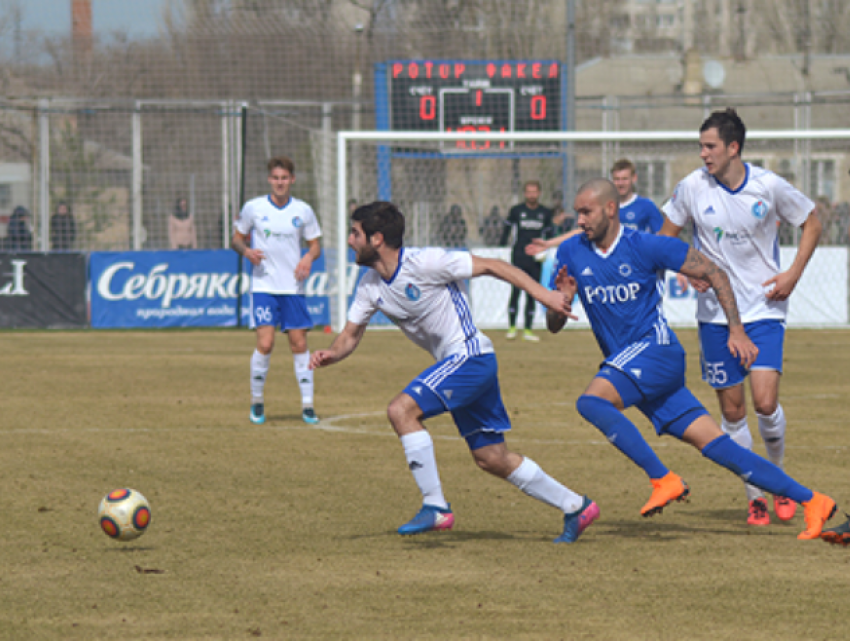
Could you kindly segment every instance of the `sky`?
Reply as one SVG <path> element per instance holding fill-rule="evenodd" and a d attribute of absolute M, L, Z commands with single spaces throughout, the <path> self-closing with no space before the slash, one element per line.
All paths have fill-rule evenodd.
<path fill-rule="evenodd" d="M 116 30 L 125 31 L 133 38 L 141 38 L 157 35 L 161 22 L 162 9 L 170 0 L 92 0 L 92 20 L 95 37 L 107 37 Z M 70 34 L 71 16 L 71 0 L 1 0 L 0 5 L 5 15 L 15 4 L 21 9 L 21 28 L 25 31 L 40 31 L 46 33 Z"/>

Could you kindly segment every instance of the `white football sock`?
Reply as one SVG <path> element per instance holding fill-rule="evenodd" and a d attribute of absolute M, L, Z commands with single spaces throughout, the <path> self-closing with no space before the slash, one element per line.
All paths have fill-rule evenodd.
<path fill-rule="evenodd" d="M 561 510 L 566 514 L 573 513 L 579 510 L 583 503 L 583 498 L 548 475 L 532 460 L 526 457 L 520 465 L 506 479 L 526 494 L 551 506 Z"/>
<path fill-rule="evenodd" d="M 786 421 L 783 409 L 781 405 L 777 405 L 777 409 L 772 415 L 766 416 L 757 413 L 759 430 L 765 444 L 768 456 L 771 462 L 781 468 L 783 464 L 785 445 Z"/>
<path fill-rule="evenodd" d="M 419 430 L 400 437 L 409 468 L 423 496 L 423 504 L 432 505 L 444 509 L 448 508 L 448 504 L 443 494 L 435 457 L 432 439 L 426 430 Z"/>
<path fill-rule="evenodd" d="M 721 428 L 734 442 L 748 450 L 752 451 L 753 447 L 753 439 L 747 423 L 747 416 L 737 422 L 730 422 L 725 418 L 722 419 Z M 752 485 L 745 483 L 745 490 L 749 502 L 759 498 L 765 497 L 760 489 Z"/>
<path fill-rule="evenodd" d="M 306 408 L 313 407 L 314 386 L 313 375 L 313 370 L 309 369 L 310 352 L 308 351 L 298 354 L 293 354 L 294 369 L 296 378 L 300 389 L 302 400 L 302 407 Z"/>
<path fill-rule="evenodd" d="M 251 359 L 251 378 L 250 383 L 252 399 L 252 403 L 264 403 L 264 387 L 269 366 L 271 354 L 262 355 L 259 351 L 255 350 Z"/>

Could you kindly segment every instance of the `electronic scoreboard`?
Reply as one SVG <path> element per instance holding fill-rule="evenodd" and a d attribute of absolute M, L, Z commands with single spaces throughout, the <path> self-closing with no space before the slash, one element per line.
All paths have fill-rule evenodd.
<path fill-rule="evenodd" d="M 403 131 L 442 132 L 491 132 L 558 131 L 562 130 L 562 67 L 559 61 L 476 61 L 404 60 L 385 63 L 389 102 L 389 129 Z M 444 142 L 443 151 L 457 153 L 510 151 L 514 144 L 504 141 L 459 141 Z"/>

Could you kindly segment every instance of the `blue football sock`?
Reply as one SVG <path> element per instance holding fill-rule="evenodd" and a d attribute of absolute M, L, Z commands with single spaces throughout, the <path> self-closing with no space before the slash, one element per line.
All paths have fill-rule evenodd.
<path fill-rule="evenodd" d="M 808 502 L 813 497 L 813 492 L 801 485 L 789 476 L 780 468 L 767 460 L 740 446 L 724 434 L 711 442 L 702 449 L 703 456 L 728 469 L 742 478 L 746 482 L 775 495 L 787 497 L 799 503 Z"/>
<path fill-rule="evenodd" d="M 609 401 L 599 397 L 587 395 L 581 395 L 577 401 L 576 406 L 578 411 L 584 418 L 595 426 L 607 437 L 608 441 L 616 447 L 646 472 L 650 479 L 660 479 L 667 475 L 669 471 L 641 435 L 636 426 Z"/>

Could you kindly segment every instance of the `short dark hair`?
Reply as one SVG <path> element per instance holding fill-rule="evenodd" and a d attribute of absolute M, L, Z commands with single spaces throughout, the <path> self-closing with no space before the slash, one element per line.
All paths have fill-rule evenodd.
<path fill-rule="evenodd" d="M 541 183 L 537 180 L 528 180 L 524 183 L 523 188 L 523 190 L 529 186 L 533 186 L 537 187 L 538 191 L 542 191 Z"/>
<path fill-rule="evenodd" d="M 294 176 L 295 174 L 295 166 L 293 161 L 289 157 L 283 156 L 279 156 L 269 159 L 267 166 L 269 175 L 274 169 L 279 168 L 284 169 Z"/>
<path fill-rule="evenodd" d="M 352 221 L 360 222 L 367 241 L 374 233 L 382 233 L 386 245 L 394 250 L 402 247 L 405 230 L 405 220 L 403 215 L 394 203 L 382 201 L 376 201 L 356 208 L 351 217 Z"/>
<path fill-rule="evenodd" d="M 619 171 L 628 170 L 634 175 L 636 171 L 635 165 L 629 160 L 625 158 L 621 158 L 614 163 L 611 169 L 610 173 L 612 174 Z"/>
<path fill-rule="evenodd" d="M 746 127 L 734 108 L 728 108 L 724 110 L 712 112 L 710 116 L 704 121 L 699 131 L 702 133 L 712 128 L 717 129 L 718 137 L 723 141 L 726 146 L 733 142 L 737 142 L 739 146 L 739 156 L 742 152 L 744 147 L 746 132 Z"/>

